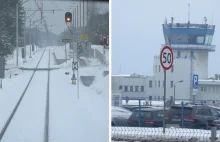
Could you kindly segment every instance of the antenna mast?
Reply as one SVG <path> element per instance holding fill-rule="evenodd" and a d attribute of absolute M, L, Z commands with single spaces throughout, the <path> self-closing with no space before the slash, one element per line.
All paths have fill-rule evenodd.
<path fill-rule="evenodd" d="M 188 23 L 190 23 L 190 1 L 188 4 Z"/>

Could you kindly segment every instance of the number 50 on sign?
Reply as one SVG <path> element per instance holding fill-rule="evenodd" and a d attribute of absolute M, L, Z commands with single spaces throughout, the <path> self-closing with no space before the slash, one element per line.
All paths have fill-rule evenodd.
<path fill-rule="evenodd" d="M 172 49 L 168 46 L 166 46 L 161 50 L 160 57 L 160 62 L 162 67 L 166 70 L 168 70 L 172 67 L 173 63 L 173 53 Z"/>

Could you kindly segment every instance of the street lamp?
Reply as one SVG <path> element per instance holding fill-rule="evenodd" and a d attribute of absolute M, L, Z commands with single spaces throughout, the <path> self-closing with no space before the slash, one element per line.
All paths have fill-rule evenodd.
<path fill-rule="evenodd" d="M 178 83 L 182 83 L 184 81 L 182 80 L 175 82 L 174 85 L 174 105 L 175 103 L 175 96 L 176 84 Z"/>

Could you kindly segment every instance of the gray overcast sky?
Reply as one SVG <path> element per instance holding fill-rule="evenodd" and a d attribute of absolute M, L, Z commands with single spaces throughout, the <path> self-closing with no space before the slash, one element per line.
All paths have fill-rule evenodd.
<path fill-rule="evenodd" d="M 153 59 L 154 55 L 159 55 L 160 50 L 161 46 L 164 42 L 163 34 L 162 29 L 162 25 L 164 22 L 166 16 L 169 23 L 172 15 L 174 18 L 174 22 L 182 22 L 186 23 L 188 20 L 188 6 L 189 0 L 112 0 L 112 73 L 117 74 L 119 73 L 124 74 L 137 73 L 145 75 L 153 75 Z M 190 0 L 191 13 L 190 19 L 191 23 L 201 23 L 204 16 L 208 17 L 208 24 L 212 24 L 216 25 L 216 28 L 212 43 L 216 46 L 216 51 L 209 54 L 209 76 L 213 76 L 215 72 L 216 73 L 220 73 L 220 65 L 218 62 L 220 58 L 220 50 L 219 48 L 220 44 L 220 40 L 218 40 L 220 36 L 220 21 L 219 17 L 220 9 L 219 10 L 220 0 Z"/>
<path fill-rule="evenodd" d="M 50 27 L 49 28 L 48 26 L 49 30 L 56 34 L 58 34 L 64 31 L 64 28 L 68 28 L 67 27 L 64 20 L 64 16 L 67 11 L 68 11 L 72 12 L 74 8 L 75 7 L 77 6 L 73 3 L 79 3 L 78 1 L 73 2 L 63 1 L 62 0 L 58 1 L 49 0 L 45 1 L 43 0 L 43 9 L 46 10 L 58 10 L 60 11 L 55 11 L 54 15 L 52 11 L 46 11 L 44 12 L 44 16 L 46 16 L 46 20 L 48 25 L 54 25 Z M 105 3 L 95 2 L 96 6 L 98 6 L 100 11 L 98 12 L 104 12 L 108 11 L 108 7 L 109 7 L 108 3 Z M 37 9 L 37 7 L 34 1 L 35 0 L 29 0 L 28 2 L 24 4 L 25 9 Z M 32 18 L 32 20 L 36 20 L 40 19 L 40 12 L 38 11 Z M 34 12 L 29 10 L 27 16 L 32 14 Z M 86 16 L 86 0 L 85 1 L 85 18 Z M 29 25 L 29 20 L 28 18 L 27 24 Z M 41 0 L 37 0 L 39 4 Z M 83 5 L 82 3 L 81 7 Z M 62 10 L 59 10 L 60 9 Z"/>
<path fill-rule="evenodd" d="M 63 29 L 66 28 L 64 20 L 65 11 L 66 13 L 72 4 L 73 5 L 71 2 L 58 2 L 44 1 L 43 4 L 43 9 L 48 10 L 53 10 L 60 9 L 63 11 L 55 11 L 54 15 L 52 11 L 45 11 L 44 16 L 48 17 L 47 18 L 47 20 L 46 20 L 48 25 L 54 25 L 51 27 L 49 27 L 49 30 L 57 34 L 65 30 Z M 24 4 L 24 6 L 27 10 L 27 8 L 35 9 L 37 8 L 36 5 L 33 0 L 31 0 Z M 38 11 L 32 18 L 32 20 L 35 20 L 40 19 L 40 12 Z M 27 15 L 29 15 L 34 12 L 29 10 Z M 27 24 L 29 25 L 29 18 Z M 39 1 L 41 0 L 37 0 Z M 39 3 L 40 5 L 40 2 Z"/>

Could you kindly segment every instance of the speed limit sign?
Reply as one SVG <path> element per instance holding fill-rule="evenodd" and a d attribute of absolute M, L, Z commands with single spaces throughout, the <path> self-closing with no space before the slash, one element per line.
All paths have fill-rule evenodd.
<path fill-rule="evenodd" d="M 172 49 L 168 46 L 166 46 L 161 50 L 160 57 L 160 61 L 161 65 L 165 70 L 169 70 L 171 68 L 173 64 L 173 53 Z"/>

